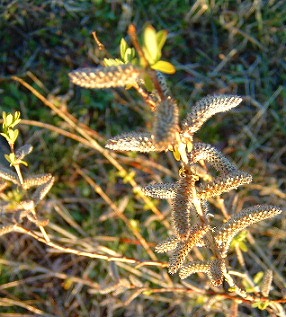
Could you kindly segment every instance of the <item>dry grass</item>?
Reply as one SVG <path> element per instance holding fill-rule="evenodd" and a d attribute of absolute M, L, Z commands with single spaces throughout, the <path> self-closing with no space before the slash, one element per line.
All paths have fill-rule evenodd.
<path fill-rule="evenodd" d="M 230 114 L 219 115 L 206 124 L 199 136 L 203 141 L 214 144 L 237 162 L 240 167 L 254 176 L 253 183 L 239 190 L 212 201 L 213 214 L 219 219 L 250 205 L 262 203 L 274 204 L 285 208 L 286 171 L 285 122 L 286 113 L 285 66 L 285 37 L 283 30 L 286 13 L 285 1 L 243 1 L 237 5 L 230 1 L 190 1 L 172 1 L 163 8 L 160 1 L 135 1 L 128 6 L 129 1 L 58 1 L 15 1 L 0 6 L 3 47 L 1 53 L 1 106 L 4 111 L 20 110 L 24 119 L 21 128 L 21 143 L 30 142 L 35 148 L 29 162 L 31 171 L 51 172 L 57 179 L 49 196 L 38 209 L 39 214 L 51 220 L 46 229 L 51 241 L 47 243 L 35 226 L 27 222 L 17 231 L 1 237 L 0 316 L 226 316 L 279 316 L 277 312 L 285 304 L 286 274 L 286 220 L 281 216 L 254 226 L 247 233 L 248 252 L 244 252 L 237 246 L 229 257 L 235 280 L 258 300 L 259 296 L 253 280 L 258 272 L 270 269 L 274 272 L 273 285 L 269 295 L 274 304 L 263 311 L 252 306 L 253 302 L 230 293 L 226 289 L 211 287 L 204 275 L 193 275 L 186 282 L 167 274 L 167 256 L 154 253 L 154 245 L 168 236 L 170 208 L 168 204 L 147 198 L 139 193 L 136 186 L 153 182 L 177 180 L 177 164 L 171 156 L 163 154 L 144 155 L 115 153 L 104 148 L 105 140 L 112 135 L 147 125 L 151 118 L 142 100 L 131 91 L 89 91 L 70 87 L 67 73 L 78 66 L 92 66 L 102 60 L 105 53 L 99 50 L 90 33 L 95 30 L 109 52 L 114 53 L 130 21 L 135 22 L 140 29 L 149 20 L 157 29 L 166 28 L 170 33 L 164 56 L 176 65 L 178 72 L 168 79 L 174 96 L 179 100 L 181 114 L 185 114 L 191 104 L 210 93 L 235 93 L 246 97 L 243 105 Z M 202 260 L 203 254 L 196 248 L 194 257 Z"/>

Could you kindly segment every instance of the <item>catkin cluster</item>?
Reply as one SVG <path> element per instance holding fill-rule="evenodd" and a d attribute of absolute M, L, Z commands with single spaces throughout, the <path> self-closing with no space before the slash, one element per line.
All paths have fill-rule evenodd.
<path fill-rule="evenodd" d="M 155 249 L 157 253 L 171 252 L 169 263 L 169 272 L 173 274 L 179 271 L 179 276 L 183 279 L 194 273 L 202 272 L 206 274 L 212 285 L 217 286 L 221 285 L 227 272 L 227 266 L 226 259 L 231 242 L 238 233 L 254 223 L 279 215 L 283 211 L 278 207 L 266 205 L 260 205 L 245 209 L 231 217 L 227 222 L 215 227 L 210 222 L 208 200 L 212 198 L 251 182 L 253 176 L 241 170 L 219 150 L 208 144 L 194 142 L 194 135 L 210 117 L 218 113 L 228 111 L 238 106 L 242 101 L 241 97 L 233 95 L 220 95 L 208 96 L 198 101 L 190 110 L 185 119 L 180 122 L 179 117 L 179 108 L 175 100 L 171 95 L 162 74 L 157 73 L 157 84 L 161 85 L 161 95 L 155 91 L 146 96 L 146 89 L 142 95 L 152 105 L 151 110 L 155 112 L 152 130 L 143 133 L 129 132 L 112 138 L 107 141 L 106 148 L 119 151 L 159 152 L 172 151 L 176 159 L 181 162 L 181 166 L 178 181 L 171 183 L 163 183 L 151 184 L 141 188 L 144 194 L 154 198 L 171 200 L 171 222 L 173 235 L 158 244 Z M 69 74 L 72 82 L 82 87 L 95 88 L 124 87 L 132 85 L 142 91 L 142 80 L 145 70 L 129 65 L 92 69 L 79 69 Z M 188 255 L 195 246 L 209 249 L 212 256 L 207 260 L 188 263 Z M 202 161 L 214 173 L 208 177 L 202 177 L 199 173 Z"/>

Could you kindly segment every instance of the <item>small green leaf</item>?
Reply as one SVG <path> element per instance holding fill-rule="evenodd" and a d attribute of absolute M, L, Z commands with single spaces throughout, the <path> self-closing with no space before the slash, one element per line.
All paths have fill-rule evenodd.
<path fill-rule="evenodd" d="M 228 291 L 232 293 L 235 292 L 236 292 L 236 287 L 230 287 L 229 286 Z"/>
<path fill-rule="evenodd" d="M 154 28 L 150 25 L 147 25 L 144 31 L 143 36 L 143 50 L 146 58 L 150 64 L 150 65 L 155 64 L 158 53 L 158 48 L 156 32 Z"/>
<path fill-rule="evenodd" d="M 156 35 L 157 39 L 158 51 L 157 60 L 159 60 L 160 59 L 162 54 L 161 53 L 163 47 L 167 39 L 168 32 L 165 30 L 162 30 L 158 31 Z"/>
<path fill-rule="evenodd" d="M 17 139 L 17 138 L 19 134 L 19 130 L 17 129 L 14 130 L 10 129 L 7 131 L 7 135 L 9 138 L 9 142 L 10 144 L 14 144 Z"/>
<path fill-rule="evenodd" d="M 14 166 L 22 164 L 23 165 L 28 166 L 28 163 L 26 161 L 18 159 L 17 158 L 15 154 L 16 153 L 9 153 L 11 154 L 6 154 L 4 155 L 6 160 L 10 163 L 10 166 Z"/>
<path fill-rule="evenodd" d="M 6 127 L 10 127 L 11 126 L 13 122 L 13 118 L 12 114 L 9 113 L 6 117 L 5 115 L 4 122 L 4 123 Z"/>
<path fill-rule="evenodd" d="M 14 128 L 16 125 L 20 123 L 21 119 L 20 120 L 20 115 L 21 115 L 19 111 L 16 111 L 13 116 L 11 113 L 7 114 L 4 112 L 2 113 L 3 121 L 3 130 L 5 134 L 7 130 L 10 129 Z"/>
<path fill-rule="evenodd" d="M 124 55 L 123 59 L 124 63 L 128 63 L 132 62 L 132 61 L 135 57 L 135 49 L 133 48 L 127 48 Z"/>
<path fill-rule="evenodd" d="M 149 296 L 154 292 L 151 290 L 145 290 L 147 291 L 143 291 L 142 294 Z"/>
<path fill-rule="evenodd" d="M 15 157 L 15 154 L 13 153 L 8 154 L 4 154 L 4 156 L 7 161 L 12 164 L 12 162 L 13 162 L 15 158 L 14 158 L 13 159 L 13 154 L 14 154 L 14 157 Z"/>
<path fill-rule="evenodd" d="M 246 243 L 242 241 L 237 244 L 239 244 L 239 248 L 244 252 L 247 252 L 248 251 L 248 247 Z"/>
<path fill-rule="evenodd" d="M 243 230 L 233 239 L 231 243 L 230 248 L 233 249 L 236 247 L 237 247 L 243 251 L 243 252 L 247 252 L 248 251 L 248 247 L 245 241 L 246 241 L 248 233 L 248 231 L 247 230 Z"/>
<path fill-rule="evenodd" d="M 120 42 L 120 55 L 123 60 L 124 60 L 125 53 L 128 48 L 129 48 L 127 43 L 125 39 L 123 37 Z"/>
<path fill-rule="evenodd" d="M 164 73 L 170 74 L 174 74 L 176 71 L 175 66 L 172 64 L 166 61 L 161 60 L 155 63 L 155 64 L 151 66 L 152 69 L 160 71 Z"/>
<path fill-rule="evenodd" d="M 268 306 L 269 305 L 269 301 L 259 301 L 261 302 L 256 302 L 252 304 L 253 309 L 254 308 L 257 308 L 261 310 L 265 310 Z"/>
<path fill-rule="evenodd" d="M 137 220 L 133 219 L 131 219 L 130 222 L 130 224 L 133 230 L 139 230 L 140 226 L 139 227 L 139 222 Z"/>
<path fill-rule="evenodd" d="M 26 161 L 22 160 L 18 160 L 18 164 L 21 164 L 27 167 L 28 165 L 28 163 Z"/>
<path fill-rule="evenodd" d="M 255 284 L 259 284 L 262 280 L 264 275 L 264 273 L 265 272 L 261 271 L 259 272 L 255 275 L 253 280 Z"/>
<path fill-rule="evenodd" d="M 123 181 L 123 183 L 128 183 L 133 180 L 134 180 L 134 178 L 136 175 L 135 171 L 132 171 L 128 173 L 124 176 Z"/>
<path fill-rule="evenodd" d="M 18 124 L 19 124 L 21 120 L 20 117 L 21 113 L 18 111 L 16 111 L 14 115 L 14 117 L 12 127 L 14 127 Z"/>

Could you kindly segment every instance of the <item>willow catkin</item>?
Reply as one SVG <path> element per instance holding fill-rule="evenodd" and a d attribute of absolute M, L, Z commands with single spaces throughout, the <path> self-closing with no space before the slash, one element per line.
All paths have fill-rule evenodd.
<path fill-rule="evenodd" d="M 163 253 L 171 251 L 175 249 L 180 241 L 180 239 L 179 238 L 175 236 L 172 236 L 170 237 L 164 241 L 163 241 L 156 245 L 155 250 L 158 253 Z"/>
<path fill-rule="evenodd" d="M 129 151 L 148 152 L 157 151 L 157 148 L 155 144 L 154 137 L 152 134 L 148 133 L 138 133 L 132 132 L 130 133 L 125 133 L 114 137 L 108 140 L 106 145 L 105 146 L 106 148 L 119 151 Z"/>
<path fill-rule="evenodd" d="M 186 120 L 183 123 L 183 129 L 190 134 L 197 132 L 206 121 L 211 117 L 217 113 L 227 111 L 237 106 L 241 103 L 242 99 L 241 97 L 232 95 L 216 95 L 212 96 L 208 96 L 198 101 L 187 116 Z"/>
<path fill-rule="evenodd" d="M 224 175 L 231 173 L 237 172 L 238 170 L 237 166 L 230 160 L 226 157 L 218 150 L 214 147 L 209 144 L 201 143 L 195 143 L 192 152 L 188 155 L 190 163 L 196 163 L 202 160 L 209 164 L 217 171 Z"/>
<path fill-rule="evenodd" d="M 178 108 L 174 100 L 170 98 L 167 98 L 160 103 L 156 108 L 155 119 L 153 130 L 154 138 L 155 136 L 155 141 L 158 147 L 164 149 L 168 149 L 169 145 L 173 145 L 176 141 L 175 133 L 179 130 L 178 119 L 179 121 L 179 113 Z"/>
<path fill-rule="evenodd" d="M 171 256 L 169 260 L 169 273 L 172 274 L 176 273 L 181 267 L 192 248 L 199 244 L 201 244 L 201 242 L 204 236 L 210 229 L 210 227 L 206 225 L 196 225 L 191 228 L 189 235 L 185 240 L 179 243 Z"/>
<path fill-rule="evenodd" d="M 174 199 L 176 195 L 176 191 L 178 186 L 178 183 L 157 183 L 153 184 L 150 184 L 141 188 L 142 192 L 147 196 L 154 198 L 161 199 Z"/>
<path fill-rule="evenodd" d="M 238 172 L 224 176 L 220 176 L 215 178 L 214 181 L 202 184 L 198 187 L 197 192 L 198 190 L 198 195 L 201 199 L 206 200 L 212 197 L 215 197 L 220 195 L 225 192 L 229 192 L 231 190 L 235 189 L 240 186 L 246 184 L 250 183 L 252 180 L 252 176 L 249 174 L 244 172 L 238 171 Z"/>
<path fill-rule="evenodd" d="M 22 186 L 24 189 L 28 189 L 34 187 L 42 185 L 49 182 L 52 178 L 52 175 L 50 174 L 37 174 L 33 175 L 29 175 L 25 176 Z"/>
<path fill-rule="evenodd" d="M 196 273 L 206 273 L 208 272 L 210 268 L 210 262 L 196 261 L 182 267 L 179 272 L 179 275 L 181 279 L 185 279 L 189 276 Z"/>
<path fill-rule="evenodd" d="M 282 213 L 283 210 L 275 206 L 267 205 L 259 205 L 247 208 L 236 214 L 227 222 L 217 229 L 215 233 L 215 239 L 218 245 L 222 247 L 222 253 L 225 257 L 229 247 L 232 240 L 239 232 L 243 230 L 247 227 L 251 225 L 266 219 L 271 218 Z"/>
<path fill-rule="evenodd" d="M 34 201 L 35 205 L 35 206 L 45 197 L 52 187 L 54 183 L 55 179 L 56 178 L 52 177 L 44 184 L 40 185 L 32 195 L 31 198 Z"/>
<path fill-rule="evenodd" d="M 172 201 L 172 208 L 171 219 L 172 225 L 176 235 L 182 239 L 189 235 L 190 226 L 192 225 L 190 219 L 191 221 L 192 215 L 196 215 L 196 211 L 194 206 L 193 201 L 192 189 L 194 188 L 196 180 L 197 180 L 195 176 L 191 175 L 187 175 L 184 177 L 180 178 L 175 195 L 174 199 Z"/>
<path fill-rule="evenodd" d="M 264 275 L 260 286 L 261 292 L 261 293 L 264 297 L 268 297 L 270 291 L 273 278 L 273 271 L 269 269 L 264 273 Z"/>
<path fill-rule="evenodd" d="M 224 272 L 226 272 L 226 268 L 225 261 L 224 259 L 215 259 L 210 262 L 210 267 L 208 272 L 208 276 L 211 282 L 214 286 L 218 286 L 222 284 L 224 275 Z"/>
<path fill-rule="evenodd" d="M 81 87 L 88 88 L 97 88 L 124 87 L 130 85 L 135 84 L 139 78 L 142 71 L 140 68 L 130 64 L 125 65 L 113 66 L 108 67 L 88 68 L 80 68 L 69 73 L 70 80 L 75 84 Z"/>

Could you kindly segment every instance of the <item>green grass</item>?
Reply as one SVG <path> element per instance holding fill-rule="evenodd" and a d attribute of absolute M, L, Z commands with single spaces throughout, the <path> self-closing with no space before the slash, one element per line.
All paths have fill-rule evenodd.
<path fill-rule="evenodd" d="M 181 116 L 185 115 L 193 104 L 202 97 L 214 93 L 232 93 L 246 96 L 246 101 L 232 113 L 218 115 L 205 125 L 198 137 L 218 147 L 233 158 L 242 168 L 254 175 L 253 183 L 239 191 L 224 196 L 226 208 L 231 212 L 256 203 L 267 203 L 285 207 L 286 190 L 285 118 L 286 114 L 285 63 L 285 33 L 286 5 L 283 0 L 271 1 L 193 1 L 135 1 L 127 8 L 119 1 L 14 1 L 0 4 L 0 111 L 13 111 L 20 110 L 23 118 L 49 124 L 79 136 L 79 132 L 48 107 L 31 92 L 14 80 L 12 76 L 21 77 L 55 105 L 62 114 L 70 113 L 81 123 L 87 124 L 92 130 L 91 135 L 103 148 L 106 138 L 127 131 L 149 128 L 152 117 L 143 102 L 134 91 L 114 90 L 87 90 L 70 86 L 67 73 L 76 68 L 88 66 L 95 67 L 106 57 L 98 48 L 91 34 L 95 30 L 100 40 L 112 56 L 117 57 L 120 39 L 126 36 L 128 23 L 135 22 L 140 32 L 148 21 L 157 29 L 168 29 L 169 35 L 162 57 L 177 67 L 177 73 L 167 78 L 174 96 L 179 101 Z M 233 316 L 238 298 L 228 297 L 226 290 L 220 289 L 222 298 L 215 297 L 204 276 L 193 276 L 183 283 L 176 276 L 169 276 L 165 267 L 167 256 L 153 253 L 155 244 L 167 236 L 170 206 L 165 202 L 153 201 L 153 210 L 134 192 L 129 182 L 112 162 L 113 157 L 128 173 L 135 172 L 134 179 L 140 186 L 155 181 L 177 179 L 176 163 L 170 155 L 112 154 L 106 156 L 89 140 L 84 144 L 65 135 L 30 124 L 22 124 L 20 143 L 30 142 L 35 148 L 29 159 L 29 170 L 35 172 L 51 172 L 56 178 L 56 182 L 46 201 L 37 209 L 40 215 L 51 220 L 46 229 L 53 243 L 70 249 L 86 251 L 86 255 L 72 254 L 67 250 L 55 250 L 25 234 L 11 233 L 0 238 L 1 255 L 0 315 L 67 316 Z M 285 287 L 285 222 L 281 217 L 252 227 L 247 244 L 251 252 L 243 253 L 245 269 L 239 264 L 235 252 L 231 257 L 231 265 L 237 272 L 247 272 L 251 279 L 259 272 L 273 265 L 275 272 L 271 298 L 282 298 Z M 237 316 L 273 316 L 270 308 L 261 311 L 242 299 Z M 220 218 L 222 205 L 214 201 L 213 212 Z M 130 258 L 130 263 L 106 259 L 117 256 Z M 142 261 L 154 261 L 160 263 L 156 265 L 135 266 Z M 122 292 L 113 290 L 111 286 L 120 283 Z M 162 221 L 155 213 L 156 207 L 166 219 Z M 93 254 L 107 256 L 103 259 L 91 258 Z M 24 225 L 31 230 L 36 228 L 28 222 Z M 94 183 L 88 183 L 87 174 Z"/>

